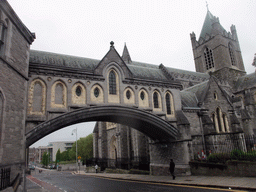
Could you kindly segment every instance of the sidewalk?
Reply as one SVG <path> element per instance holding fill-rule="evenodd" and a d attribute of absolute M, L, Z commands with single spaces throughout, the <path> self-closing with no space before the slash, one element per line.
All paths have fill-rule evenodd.
<path fill-rule="evenodd" d="M 78 173 L 72 172 L 75 174 L 85 175 L 98 177 L 105 178 L 110 178 L 124 180 L 140 181 L 144 182 L 159 183 L 169 184 L 184 185 L 196 186 L 205 187 L 219 188 L 230 189 L 234 189 L 252 191 L 256 191 L 256 178 L 254 177 L 228 177 L 206 176 L 177 176 L 175 180 L 174 179 L 173 181 L 171 176 L 159 176 L 145 175 L 127 174 L 123 174 L 101 173 L 85 173 L 84 171 L 80 171 L 80 173 Z"/>

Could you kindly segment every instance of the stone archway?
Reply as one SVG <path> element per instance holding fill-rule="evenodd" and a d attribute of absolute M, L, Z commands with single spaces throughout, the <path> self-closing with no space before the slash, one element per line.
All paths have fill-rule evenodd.
<path fill-rule="evenodd" d="M 143 133 L 152 139 L 156 141 L 163 142 L 169 142 L 175 140 L 177 135 L 177 129 L 172 125 L 163 119 L 158 116 L 154 114 L 137 108 L 121 106 L 109 105 L 104 106 L 96 106 L 85 108 L 81 108 L 77 110 L 70 112 L 66 113 L 55 118 L 44 122 L 40 124 L 34 128 L 26 134 L 26 147 L 28 147 L 45 136 L 64 127 L 74 124 L 83 122 L 96 121 L 105 121 L 118 123 L 123 124 L 136 129 Z"/>

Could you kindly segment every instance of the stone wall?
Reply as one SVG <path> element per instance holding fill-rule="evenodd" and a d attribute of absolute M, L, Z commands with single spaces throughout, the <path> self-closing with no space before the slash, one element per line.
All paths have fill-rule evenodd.
<path fill-rule="evenodd" d="M 233 161 L 229 161 L 225 164 L 216 164 L 210 163 L 194 162 L 190 162 L 191 172 L 192 175 L 196 175 L 213 176 L 228 176 L 247 177 L 256 177 L 256 162 L 243 162 Z"/>

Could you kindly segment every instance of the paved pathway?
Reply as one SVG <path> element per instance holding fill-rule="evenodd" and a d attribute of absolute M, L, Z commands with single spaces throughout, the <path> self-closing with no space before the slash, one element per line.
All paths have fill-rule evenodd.
<path fill-rule="evenodd" d="M 112 178 L 124 180 L 143 181 L 147 182 L 166 183 L 181 185 L 203 186 L 206 187 L 215 187 L 229 189 L 235 189 L 252 191 L 256 191 L 256 178 L 254 177 L 228 177 L 206 176 L 177 176 L 175 180 L 174 179 L 173 181 L 171 176 L 157 176 L 147 175 L 125 174 L 121 174 L 99 173 L 86 173 L 82 171 L 78 174 L 83 174 L 100 177 L 108 178 Z M 79 173 L 74 173 L 77 174 Z"/>
<path fill-rule="evenodd" d="M 80 173 L 74 172 L 72 173 L 75 174 L 86 175 L 90 176 L 106 178 L 110 178 L 124 180 L 140 181 L 145 182 L 160 183 L 164 183 L 180 185 L 186 185 L 195 186 L 219 188 L 230 189 L 234 189 L 250 191 L 256 191 L 256 178 L 254 177 L 228 177 L 206 176 L 177 176 L 175 180 L 174 179 L 173 181 L 171 176 L 160 176 L 144 175 L 130 174 L 126 174 L 96 173 L 86 173 L 83 171 L 78 172 Z M 45 188 L 41 190 L 43 191 L 38 190 L 38 192 L 46 192 L 50 190 L 49 186 L 44 186 Z M 28 179 L 33 179 L 28 176 Z M 33 192 L 31 191 L 27 190 L 29 191 L 27 192 Z"/>

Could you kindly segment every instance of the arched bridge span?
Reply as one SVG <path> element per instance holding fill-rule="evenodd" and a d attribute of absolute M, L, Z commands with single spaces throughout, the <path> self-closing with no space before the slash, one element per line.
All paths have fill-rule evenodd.
<path fill-rule="evenodd" d="M 175 127 L 165 120 L 154 114 L 137 108 L 132 107 L 109 105 L 111 106 L 97 106 L 81 108 L 71 112 L 66 113 L 55 118 L 44 122 L 40 124 L 34 128 L 26 134 L 26 146 L 28 147 L 45 136 L 64 127 L 74 124 L 83 122 L 96 121 L 105 121 L 118 123 L 123 124 L 136 129 L 140 131 L 152 139 L 162 142 L 167 142 L 172 141 L 176 139 L 177 131 Z"/>

